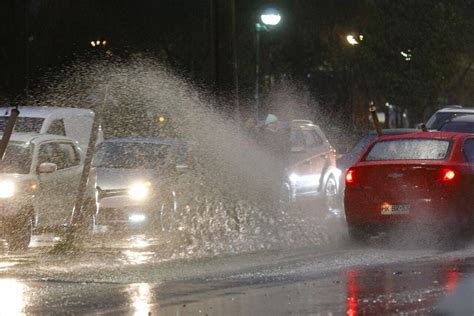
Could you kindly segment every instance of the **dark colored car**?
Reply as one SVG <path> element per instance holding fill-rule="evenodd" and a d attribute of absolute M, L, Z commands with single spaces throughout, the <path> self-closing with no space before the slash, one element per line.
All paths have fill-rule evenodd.
<path fill-rule="evenodd" d="M 344 201 L 346 218 L 350 235 L 354 239 L 358 240 L 366 238 L 368 232 L 375 232 L 395 224 L 404 224 L 413 222 L 430 224 L 436 223 L 453 228 L 462 228 L 471 223 L 474 198 L 472 194 L 472 188 L 474 177 L 474 135 L 448 132 L 419 132 L 405 135 L 383 136 L 373 142 L 355 165 L 348 170 L 345 177 L 346 184 Z"/>
<path fill-rule="evenodd" d="M 470 114 L 466 115 L 456 116 L 446 122 L 440 129 L 440 131 L 462 132 L 463 133 L 474 133 L 474 115 Z"/>
<path fill-rule="evenodd" d="M 446 122 L 450 120 L 454 117 L 464 115 L 470 114 L 474 114 L 474 108 L 459 106 L 461 105 L 453 105 L 441 109 L 434 113 L 427 122 L 426 125 L 427 129 L 432 130 L 440 130 Z"/>

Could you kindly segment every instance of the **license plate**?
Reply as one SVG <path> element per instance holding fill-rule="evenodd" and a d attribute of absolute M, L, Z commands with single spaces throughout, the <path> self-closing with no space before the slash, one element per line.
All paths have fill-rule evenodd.
<path fill-rule="evenodd" d="M 384 206 L 383 204 L 381 211 L 381 215 L 400 215 L 409 214 L 410 212 L 410 206 L 408 205 L 395 205 L 385 204 Z"/>

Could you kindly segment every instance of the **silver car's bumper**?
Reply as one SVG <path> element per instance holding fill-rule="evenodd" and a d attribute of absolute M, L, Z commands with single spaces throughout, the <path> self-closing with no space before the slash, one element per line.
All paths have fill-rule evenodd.
<path fill-rule="evenodd" d="M 160 216 L 159 212 L 160 212 L 159 204 L 154 200 L 136 201 L 127 196 L 115 196 L 111 197 L 104 197 L 99 202 L 99 209 L 96 218 L 96 224 L 101 225 L 119 225 L 123 224 L 130 225 L 139 225 L 148 224 L 156 220 Z"/>

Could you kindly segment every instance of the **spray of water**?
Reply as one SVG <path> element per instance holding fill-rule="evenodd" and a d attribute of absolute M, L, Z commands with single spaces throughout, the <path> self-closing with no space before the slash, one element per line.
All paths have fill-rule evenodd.
<path fill-rule="evenodd" d="M 184 139 L 189 143 L 192 169 L 178 178 L 180 190 L 180 215 L 177 223 L 174 248 L 196 253 L 212 253 L 235 252 L 292 245 L 323 242 L 326 222 L 314 212 L 312 216 L 300 217 L 277 208 L 270 198 L 269 188 L 274 188 L 279 161 L 260 148 L 256 142 L 238 120 L 220 110 L 229 108 L 228 104 L 217 104 L 215 100 L 208 98 L 206 92 L 173 74 L 154 60 L 140 56 L 124 62 L 108 63 L 83 62 L 52 76 L 48 74 L 41 89 L 33 96 L 34 103 L 61 106 L 90 107 L 100 113 L 106 137 L 138 135 L 151 135 Z M 315 114 L 306 106 L 310 101 L 308 96 L 286 86 L 274 90 L 267 100 L 267 109 L 286 119 L 305 118 Z M 160 128 L 154 118 L 164 114 L 171 121 L 167 128 Z M 342 229 L 332 234 L 342 235 Z"/>

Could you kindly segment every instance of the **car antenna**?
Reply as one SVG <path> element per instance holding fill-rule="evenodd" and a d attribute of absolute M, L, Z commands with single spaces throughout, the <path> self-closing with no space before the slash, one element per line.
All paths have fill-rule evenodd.
<path fill-rule="evenodd" d="M 374 105 L 373 101 L 370 102 L 369 112 L 370 112 L 374 127 L 377 133 L 377 136 L 382 136 L 382 130 L 378 118 L 376 110 L 377 110 L 375 106 Z"/>

